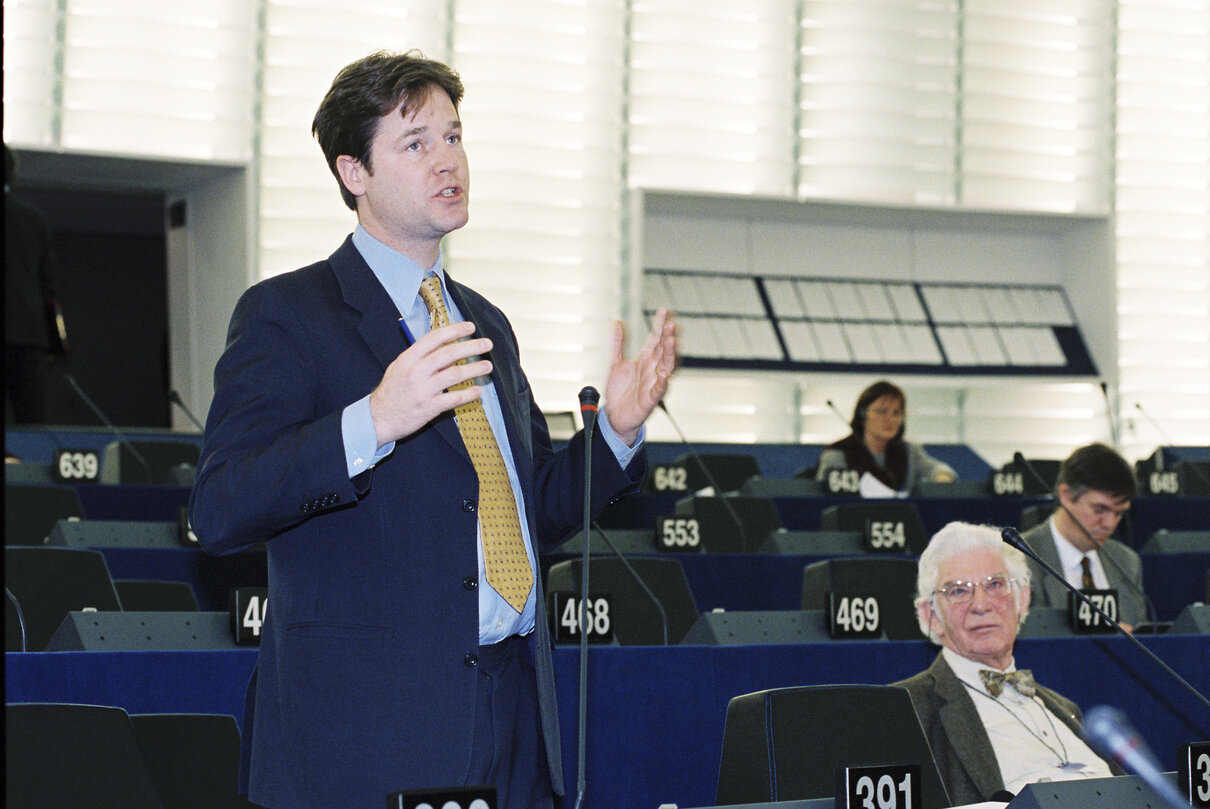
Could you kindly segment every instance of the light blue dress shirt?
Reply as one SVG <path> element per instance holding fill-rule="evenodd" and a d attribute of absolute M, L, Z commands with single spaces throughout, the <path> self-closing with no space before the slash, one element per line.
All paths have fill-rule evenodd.
<path fill-rule="evenodd" d="M 353 233 L 352 241 L 400 311 L 409 339 L 417 339 L 430 331 L 429 314 L 418 293 L 421 281 L 430 273 L 441 279 L 451 323 L 465 320 L 445 288 L 442 254 L 432 268 L 424 268 L 378 241 L 358 224 Z M 480 534 L 478 544 L 479 643 L 485 645 L 497 642 L 515 634 L 527 634 L 534 629 L 536 588 L 532 589 L 521 614 L 513 609 L 487 582 Z M 353 477 L 371 468 L 394 450 L 394 442 L 378 447 L 368 395 L 345 408 L 342 415 L 342 431 L 349 477 Z M 530 536 L 526 510 L 496 390 L 490 378 L 480 378 L 475 381 L 482 387 L 482 404 L 502 454 L 516 501 L 528 557 L 536 580 L 538 573 L 533 542 Z M 643 443 L 646 428 L 642 428 L 634 447 L 628 447 L 612 428 L 603 408 L 598 417 L 597 425 L 621 466 L 626 468 Z"/>

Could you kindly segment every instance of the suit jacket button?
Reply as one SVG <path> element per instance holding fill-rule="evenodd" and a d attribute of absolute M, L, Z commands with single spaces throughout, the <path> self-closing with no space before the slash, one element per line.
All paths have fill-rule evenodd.
<path fill-rule="evenodd" d="M 476 509 L 476 504 L 472 499 L 467 498 L 462 500 L 461 507 L 464 512 L 471 513 L 475 513 Z"/>
<path fill-rule="evenodd" d="M 475 668 L 479 662 L 477 654 L 472 653 L 467 653 L 464 657 L 464 664 L 469 667 Z"/>
<path fill-rule="evenodd" d="M 475 590 L 477 587 L 477 581 L 476 577 L 472 576 L 467 576 L 463 581 L 463 585 L 466 590 Z"/>

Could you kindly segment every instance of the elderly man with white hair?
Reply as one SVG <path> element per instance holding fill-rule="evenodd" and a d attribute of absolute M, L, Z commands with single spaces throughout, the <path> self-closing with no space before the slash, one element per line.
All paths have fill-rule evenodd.
<path fill-rule="evenodd" d="M 929 669 L 896 684 L 908 689 L 954 806 L 1005 798 L 1032 782 L 1108 776 L 1122 772 L 1092 751 L 1081 738 L 1081 713 L 1073 702 L 1035 683 L 1029 670 L 1017 670 L 1013 653 L 1018 630 L 1026 615 L 1030 598 L 1030 570 L 1022 553 L 1003 543 L 996 528 L 953 522 L 935 534 L 919 560 L 916 607 L 922 633 L 943 648 Z"/>

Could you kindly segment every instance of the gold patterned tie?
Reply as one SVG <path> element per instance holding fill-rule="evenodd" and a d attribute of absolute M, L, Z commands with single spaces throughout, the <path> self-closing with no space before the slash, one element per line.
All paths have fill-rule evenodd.
<path fill-rule="evenodd" d="M 533 576 L 521 532 L 517 507 L 505 464 L 480 399 L 455 408 L 455 418 L 479 481 L 478 512 L 487 580 L 494 590 L 511 606 L 519 612 L 523 609 L 533 585 Z M 440 282 L 436 276 L 428 275 L 421 284 L 419 293 L 429 312 L 432 329 L 448 325 L 450 321 Z M 472 379 L 451 387 L 455 391 L 475 384 Z"/>

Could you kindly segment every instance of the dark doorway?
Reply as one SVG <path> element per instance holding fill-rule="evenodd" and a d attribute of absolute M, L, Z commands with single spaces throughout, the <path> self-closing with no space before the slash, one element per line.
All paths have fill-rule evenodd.
<path fill-rule="evenodd" d="M 50 425 L 103 425 L 103 416 L 119 427 L 167 428 L 170 424 L 168 389 L 167 261 L 164 228 L 164 197 L 160 192 L 47 189 L 22 187 L 20 183 L 10 192 L 43 211 L 52 230 L 57 261 L 57 282 L 71 353 L 53 369 L 48 381 L 46 419 Z M 101 415 L 67 382 L 69 373 Z"/>

